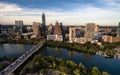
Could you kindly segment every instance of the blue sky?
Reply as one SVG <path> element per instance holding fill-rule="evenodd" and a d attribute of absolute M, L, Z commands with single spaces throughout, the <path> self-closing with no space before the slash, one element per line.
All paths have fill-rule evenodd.
<path fill-rule="evenodd" d="M 28 24 L 32 25 L 32 24 L 34 21 L 42 23 L 41 22 L 41 15 L 44 11 L 46 15 L 46 17 L 47 24 L 53 23 L 53 25 L 54 25 L 56 21 L 63 22 L 63 24 L 68 25 L 84 25 L 89 22 L 93 22 L 99 25 L 118 25 L 118 23 L 120 20 L 120 0 L 0 0 L 0 23 L 3 24 L 14 24 L 14 21 L 17 20 L 23 20 L 24 22 L 24 24 Z"/>

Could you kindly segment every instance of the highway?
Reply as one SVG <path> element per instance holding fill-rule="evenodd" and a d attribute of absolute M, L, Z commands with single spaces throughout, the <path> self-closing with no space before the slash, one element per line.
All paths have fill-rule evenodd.
<path fill-rule="evenodd" d="M 45 41 L 46 40 L 43 40 L 41 41 L 36 45 L 29 50 L 25 52 L 25 53 L 12 63 L 0 72 L 0 75 L 9 75 L 13 72 L 19 67 L 21 66 L 19 65 L 21 65 L 32 55 L 40 48 L 44 45 Z"/>

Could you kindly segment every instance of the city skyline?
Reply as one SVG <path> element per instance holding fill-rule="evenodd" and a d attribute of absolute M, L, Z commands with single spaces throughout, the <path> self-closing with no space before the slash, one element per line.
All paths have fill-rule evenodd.
<path fill-rule="evenodd" d="M 32 1 L 26 0 L 18 0 L 20 1 L 14 0 L 9 0 L 3 1 L 5 0 L 0 0 L 0 24 L 14 24 L 14 21 L 17 20 L 23 20 L 24 22 L 24 24 L 28 24 L 32 25 L 33 22 L 38 22 L 42 23 L 42 18 L 41 20 L 42 13 L 45 13 L 46 17 L 46 24 L 49 25 L 51 23 L 55 24 L 56 21 L 62 22 L 65 25 L 85 25 L 86 23 L 93 22 L 100 25 L 118 25 L 118 23 L 120 20 L 120 14 L 119 16 L 120 10 L 119 11 L 120 5 L 120 1 L 118 0 L 101 0 L 103 1 L 97 0 L 62 0 L 50 0 L 52 1 L 46 0 L 30 0 Z"/>

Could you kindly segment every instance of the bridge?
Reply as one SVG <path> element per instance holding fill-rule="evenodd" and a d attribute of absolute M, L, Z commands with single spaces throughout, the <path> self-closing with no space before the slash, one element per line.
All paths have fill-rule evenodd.
<path fill-rule="evenodd" d="M 9 75 L 13 72 L 19 67 L 21 66 L 19 65 L 21 65 L 32 55 L 38 50 L 40 49 L 38 48 L 40 48 L 44 45 L 45 41 L 46 40 L 43 40 L 41 41 L 36 45 L 29 50 L 25 52 L 25 53 L 12 63 L 0 72 L 0 75 Z"/>

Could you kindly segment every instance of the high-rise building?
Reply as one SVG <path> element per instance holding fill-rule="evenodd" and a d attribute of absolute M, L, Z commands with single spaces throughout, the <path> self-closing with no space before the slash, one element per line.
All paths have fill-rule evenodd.
<path fill-rule="evenodd" d="M 41 33 L 40 26 L 38 22 L 33 22 L 33 34 L 36 35 L 41 36 Z"/>
<path fill-rule="evenodd" d="M 83 29 L 80 27 L 69 27 L 69 40 L 72 44 L 72 42 L 80 43 L 84 43 L 85 42 L 84 33 Z"/>
<path fill-rule="evenodd" d="M 117 33 L 117 37 L 120 37 L 120 21 L 118 26 Z"/>
<path fill-rule="evenodd" d="M 86 41 L 92 41 L 92 40 L 94 37 L 95 25 L 94 23 L 87 23 L 86 26 L 85 31 L 85 35 Z"/>
<path fill-rule="evenodd" d="M 41 25 L 42 31 L 42 35 L 45 36 L 46 36 L 46 28 L 47 30 L 46 26 L 46 22 L 45 13 L 42 13 L 42 25 L 41 23 L 42 27 Z"/>
<path fill-rule="evenodd" d="M 54 31 L 54 35 L 62 35 L 62 31 L 60 25 L 59 27 L 59 22 L 56 22 Z"/>
<path fill-rule="evenodd" d="M 46 25 L 45 13 L 42 13 L 42 23 L 45 27 Z"/>
<path fill-rule="evenodd" d="M 15 33 L 23 33 L 23 21 L 21 20 L 15 20 Z"/>

